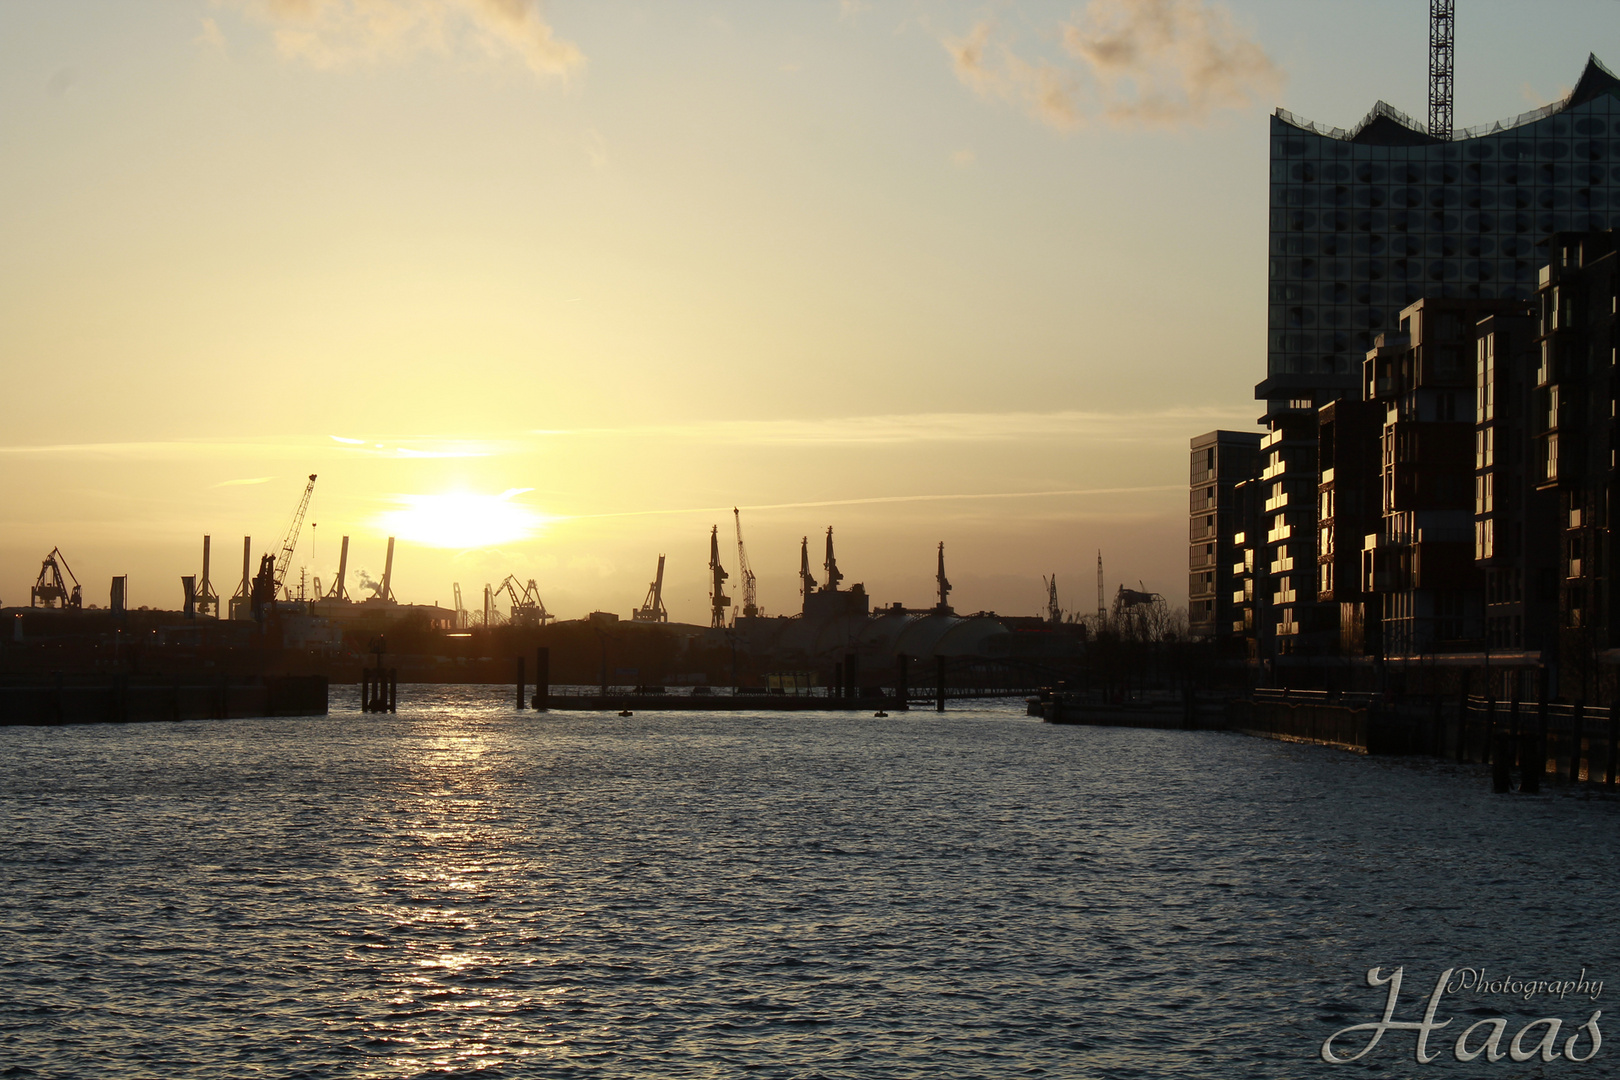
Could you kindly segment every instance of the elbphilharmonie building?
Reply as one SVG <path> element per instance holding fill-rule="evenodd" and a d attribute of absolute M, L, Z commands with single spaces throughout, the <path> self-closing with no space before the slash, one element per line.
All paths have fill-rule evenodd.
<path fill-rule="evenodd" d="M 1271 119 L 1267 369 L 1254 393 L 1265 405 L 1261 433 L 1213 432 L 1193 439 L 1191 468 L 1189 615 L 1199 636 L 1245 638 L 1252 659 L 1331 650 L 1341 638 L 1340 615 L 1328 608 L 1343 588 L 1322 578 L 1318 561 L 1334 527 L 1334 508 L 1320 501 L 1325 475 L 1319 469 L 1319 409 L 1342 398 L 1361 399 L 1363 364 L 1380 334 L 1399 340 L 1401 311 L 1419 299 L 1526 301 L 1535 296 L 1552 234 L 1620 227 L 1620 81 L 1592 56 L 1568 98 L 1512 119 L 1439 136 L 1382 101 L 1353 129 L 1325 128 L 1279 109 Z M 1257 455 L 1257 473 L 1247 485 L 1228 475 L 1219 461 Z M 1472 401 L 1445 401 L 1456 423 L 1470 423 Z M 1366 538 L 1345 536 L 1338 541 L 1359 546 Z"/>
<path fill-rule="evenodd" d="M 1308 396 L 1318 405 L 1355 389 L 1363 359 L 1379 332 L 1396 330 L 1399 310 L 1419 298 L 1527 298 L 1535 294 L 1537 267 L 1547 260 L 1536 248 L 1553 232 L 1608 228 L 1620 218 L 1620 81 L 1592 56 L 1569 98 L 1517 118 L 1457 132 L 1449 141 L 1433 138 L 1421 125 L 1381 102 L 1353 129 L 1324 128 L 1279 109 L 1271 119 L 1269 335 L 1267 375 L 1255 395 L 1281 407 Z"/>

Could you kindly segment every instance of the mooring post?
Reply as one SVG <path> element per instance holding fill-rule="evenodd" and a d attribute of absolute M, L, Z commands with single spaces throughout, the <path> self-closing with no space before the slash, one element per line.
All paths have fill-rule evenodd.
<path fill-rule="evenodd" d="M 908 673 L 908 658 L 906 654 L 901 653 L 896 655 L 896 698 L 903 706 L 909 698 Z"/>
<path fill-rule="evenodd" d="M 388 712 L 393 713 L 397 712 L 397 667 L 390 667 L 388 674 L 389 686 L 387 708 Z"/>
<path fill-rule="evenodd" d="M 1571 721 L 1571 738 L 1569 776 L 1569 782 L 1573 785 L 1579 783 L 1583 756 L 1583 734 L 1585 702 L 1583 698 L 1574 704 Z"/>
<path fill-rule="evenodd" d="M 1494 696 L 1489 696 L 1486 701 L 1486 711 L 1484 721 L 1484 735 L 1481 758 L 1481 762 L 1494 765 L 1496 755 L 1494 742 L 1496 735 L 1496 725 L 1495 721 L 1496 703 Z"/>
<path fill-rule="evenodd" d="M 844 666 L 846 692 L 845 697 L 852 703 L 860 697 L 859 679 L 859 658 L 857 653 L 852 652 L 847 654 Z"/>
<path fill-rule="evenodd" d="M 366 667 L 362 666 L 360 675 L 359 692 L 359 701 L 361 712 L 369 712 L 369 699 L 368 695 L 369 671 Z"/>
<path fill-rule="evenodd" d="M 1524 733 L 1526 745 L 1521 754 L 1521 791 L 1532 794 L 1539 793 L 1546 762 L 1546 736 L 1548 715 L 1547 684 L 1544 678 L 1538 702 L 1536 724 Z"/>
<path fill-rule="evenodd" d="M 842 662 L 835 662 L 832 684 L 829 688 L 829 696 L 836 698 L 843 696 L 844 688 L 844 667 Z"/>
<path fill-rule="evenodd" d="M 1458 763 L 1465 761 L 1464 745 L 1466 738 L 1466 726 L 1469 708 L 1470 673 L 1466 668 L 1462 673 L 1457 717 L 1455 759 Z"/>
<path fill-rule="evenodd" d="M 936 656 L 936 663 L 937 676 L 936 681 L 936 711 L 943 713 L 945 709 L 946 687 L 946 659 L 942 656 Z"/>
<path fill-rule="evenodd" d="M 1521 732 L 1520 716 L 1521 704 L 1519 693 L 1519 688 L 1515 685 L 1510 703 L 1510 711 L 1508 735 L 1509 741 L 1510 766 L 1516 768 L 1521 765 L 1520 754 Z"/>
<path fill-rule="evenodd" d="M 1612 789 L 1616 782 L 1617 764 L 1620 764 L 1620 726 L 1620 700 L 1611 702 L 1609 713 L 1609 723 L 1607 753 L 1607 764 L 1605 773 L 1606 785 Z"/>
<path fill-rule="evenodd" d="M 520 656 L 516 658 L 516 707 L 520 710 L 525 709 L 525 689 L 526 683 L 524 658 Z"/>
<path fill-rule="evenodd" d="M 539 711 L 549 711 L 549 647 L 537 647 L 536 654 L 536 680 L 534 702 L 534 708 Z"/>

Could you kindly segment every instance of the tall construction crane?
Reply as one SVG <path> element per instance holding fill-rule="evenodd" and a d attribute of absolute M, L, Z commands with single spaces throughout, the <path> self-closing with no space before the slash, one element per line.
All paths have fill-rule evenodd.
<path fill-rule="evenodd" d="M 373 592 L 373 596 L 368 598 L 366 602 L 397 603 L 391 585 L 392 566 L 395 544 L 395 537 L 389 537 L 386 551 L 384 573 L 380 580 L 369 585 Z"/>
<path fill-rule="evenodd" d="M 1430 0 L 1429 38 L 1429 112 L 1428 133 L 1435 138 L 1449 141 L 1453 136 L 1454 40 L 1455 0 Z"/>
<path fill-rule="evenodd" d="M 531 579 L 524 586 L 511 574 L 493 592 L 497 596 L 503 591 L 507 593 L 511 603 L 509 624 L 513 626 L 543 626 L 552 618 L 540 598 L 535 580 Z"/>
<path fill-rule="evenodd" d="M 64 609 L 82 609 L 82 589 L 66 560 L 58 548 L 53 548 L 43 561 L 38 578 L 30 593 L 30 607 L 56 608 L 59 604 Z M 73 583 L 70 591 L 63 578 L 64 569 L 68 579 Z"/>
<path fill-rule="evenodd" d="M 834 552 L 833 529 L 830 525 L 827 529 L 826 538 L 824 569 L 827 575 L 827 581 L 822 590 L 832 592 L 838 591 L 838 584 L 845 576 L 838 570 Z"/>
<path fill-rule="evenodd" d="M 945 575 L 944 552 L 944 544 L 942 540 L 938 546 L 938 562 L 936 578 L 938 600 L 936 610 L 941 614 L 950 614 L 951 610 L 948 604 L 948 595 L 951 590 L 951 586 Z"/>
<path fill-rule="evenodd" d="M 455 620 L 455 629 L 459 630 L 466 629 L 468 612 L 464 609 L 461 590 L 459 582 L 454 582 L 453 589 Z"/>
<path fill-rule="evenodd" d="M 725 627 L 725 613 L 730 604 L 730 598 L 725 595 L 723 583 L 729 576 L 720 563 L 718 540 L 718 525 L 711 529 L 711 553 L 709 567 L 711 574 L 711 626 L 717 628 Z"/>
<path fill-rule="evenodd" d="M 1054 624 L 1062 623 L 1062 613 L 1059 604 L 1055 572 L 1049 579 L 1043 575 L 1043 583 L 1047 596 L 1047 622 Z"/>
<path fill-rule="evenodd" d="M 309 474 L 308 482 L 291 523 L 281 543 L 280 554 L 274 565 L 273 582 L 274 586 L 273 597 L 283 594 L 286 580 L 316 480 L 316 474 Z"/>
<path fill-rule="evenodd" d="M 351 598 L 346 589 L 346 572 L 349 543 L 349 537 L 345 535 L 341 538 L 340 551 L 340 560 L 337 575 L 331 588 L 321 599 L 332 601 L 349 602 Z"/>
<path fill-rule="evenodd" d="M 632 621 L 660 623 L 668 622 L 668 614 L 661 596 L 665 564 L 665 555 L 661 553 L 658 557 L 656 575 L 649 587 L 649 591 L 643 605 L 632 613 Z"/>
<path fill-rule="evenodd" d="M 211 537 L 206 534 L 203 538 L 203 550 L 202 569 L 199 582 L 195 588 L 194 600 L 196 612 L 204 616 L 220 617 L 220 597 L 210 581 L 210 569 Z"/>
<path fill-rule="evenodd" d="M 740 510 L 734 506 L 734 514 L 739 555 L 739 570 L 743 586 L 743 605 L 740 613 L 747 618 L 756 617 L 759 613 L 756 600 L 756 579 L 747 558 L 740 522 Z"/>
<path fill-rule="evenodd" d="M 1097 556 L 1097 608 L 1096 613 L 1099 629 L 1106 624 L 1107 614 L 1105 600 L 1103 561 L 1099 548 Z"/>
<path fill-rule="evenodd" d="M 818 589 L 816 581 L 811 571 L 808 556 L 808 540 L 807 536 L 801 539 L 801 567 L 799 573 L 801 584 L 801 595 L 807 597 Z"/>

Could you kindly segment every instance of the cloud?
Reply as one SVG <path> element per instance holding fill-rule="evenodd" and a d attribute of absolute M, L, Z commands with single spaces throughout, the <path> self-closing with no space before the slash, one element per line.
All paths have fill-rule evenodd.
<path fill-rule="evenodd" d="M 958 79 L 981 95 L 1021 104 L 1035 117 L 1060 130 L 1070 130 L 1082 124 L 1082 114 L 1076 99 L 1077 87 L 1072 74 L 1044 60 L 1032 63 L 1021 58 L 1005 45 L 991 48 L 992 23 L 980 22 L 965 38 L 946 38 L 943 43 L 952 60 Z"/>
<path fill-rule="evenodd" d="M 265 483 L 276 478 L 272 476 L 264 476 L 262 477 L 246 478 L 227 480 L 211 485 L 215 488 L 255 485 Z"/>
<path fill-rule="evenodd" d="M 573 437 L 674 439 L 718 445 L 772 446 L 777 445 L 883 445 L 920 443 L 1051 440 L 1161 443 L 1167 438 L 1176 438 L 1190 426 L 1227 426 L 1252 424 L 1249 414 L 1209 408 L 1180 408 L 1145 412 L 1111 413 L 1080 411 L 892 414 L 812 419 L 745 420 L 703 424 L 537 431 L 529 434 L 545 437 Z"/>
<path fill-rule="evenodd" d="M 254 18 L 270 26 L 278 49 L 285 55 L 324 70 L 387 60 L 402 60 L 426 50 L 450 52 L 471 44 L 496 57 L 515 55 L 537 76 L 567 78 L 583 66 L 586 60 L 576 44 L 559 39 L 534 0 L 232 0 Z"/>
<path fill-rule="evenodd" d="M 1061 24 L 1056 35 L 1062 46 L 1059 58 L 1025 59 L 1006 41 L 994 41 L 995 27 L 981 21 L 966 37 L 943 39 L 958 79 L 978 94 L 1022 105 L 1032 116 L 1059 130 L 1070 131 L 1096 119 L 1127 127 L 1179 127 L 1205 124 L 1218 110 L 1248 108 L 1282 87 L 1285 75 L 1264 49 L 1236 24 L 1228 8 L 1214 0 L 1092 0 L 1075 21 Z"/>
<path fill-rule="evenodd" d="M 222 51 L 226 48 L 226 40 L 216 21 L 212 18 L 203 18 L 201 22 L 201 29 L 198 35 L 194 40 L 195 44 Z"/>
<path fill-rule="evenodd" d="M 1279 90 L 1286 78 L 1260 45 L 1245 35 L 1236 25 L 1227 7 L 1209 0 L 1091 0 L 1081 21 L 1063 26 L 1064 49 L 1085 64 L 1102 92 L 1105 115 L 1115 122 L 1164 126 L 1202 123 L 1217 109 L 1245 109 Z"/>

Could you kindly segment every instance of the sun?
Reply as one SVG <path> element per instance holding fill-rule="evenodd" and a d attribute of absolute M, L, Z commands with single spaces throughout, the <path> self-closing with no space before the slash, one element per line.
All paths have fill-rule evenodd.
<path fill-rule="evenodd" d="M 380 513 L 377 523 L 389 533 L 411 542 L 434 547 L 464 550 L 492 546 L 529 538 L 542 529 L 547 519 L 515 498 L 533 489 L 515 488 L 496 495 L 456 492 L 436 494 L 403 494 L 395 496 L 398 508 Z"/>

